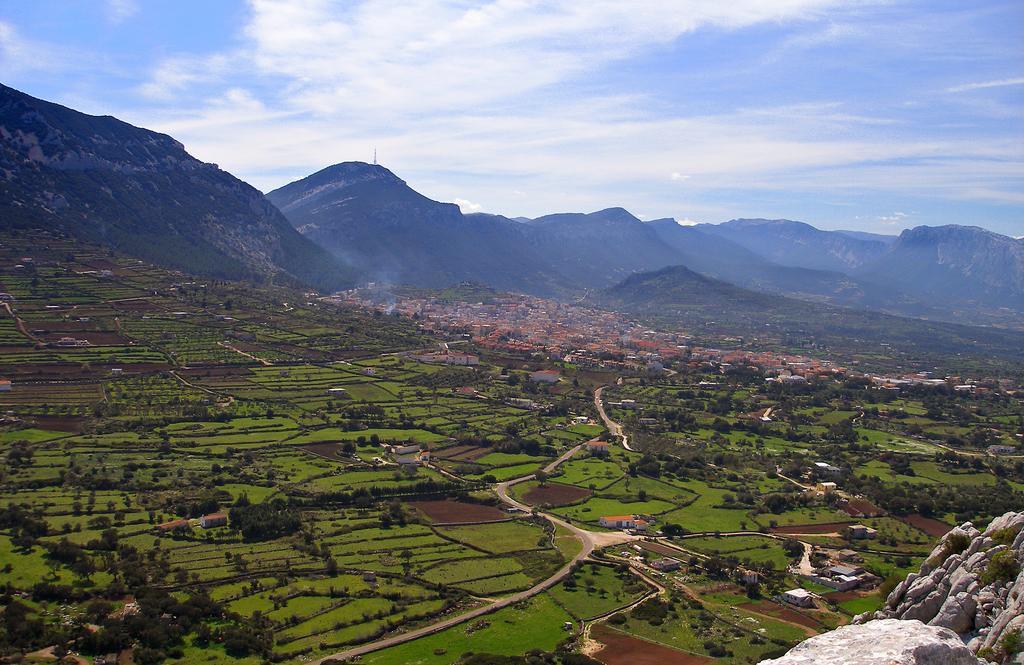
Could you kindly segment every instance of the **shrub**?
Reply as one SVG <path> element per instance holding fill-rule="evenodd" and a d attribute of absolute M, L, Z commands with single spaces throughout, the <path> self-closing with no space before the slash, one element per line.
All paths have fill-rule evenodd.
<path fill-rule="evenodd" d="M 1005 550 L 992 557 L 986 569 L 982 574 L 980 578 L 984 586 L 994 583 L 1004 583 L 1015 579 L 1020 570 L 1020 567 L 1012 550 Z"/>

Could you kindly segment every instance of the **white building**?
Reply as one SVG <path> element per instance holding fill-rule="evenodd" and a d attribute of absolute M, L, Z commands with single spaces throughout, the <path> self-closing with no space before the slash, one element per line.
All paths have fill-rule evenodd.
<path fill-rule="evenodd" d="M 780 596 L 784 602 L 800 607 L 814 607 L 814 597 L 812 593 L 802 588 L 796 588 L 785 592 Z"/>

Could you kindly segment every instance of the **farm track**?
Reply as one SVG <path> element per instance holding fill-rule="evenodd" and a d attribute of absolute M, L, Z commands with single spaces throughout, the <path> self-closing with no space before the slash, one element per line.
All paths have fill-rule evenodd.
<path fill-rule="evenodd" d="M 589 557 L 595 549 L 609 545 L 634 540 L 640 537 L 619 533 L 601 533 L 584 530 L 554 515 L 537 512 L 554 525 L 562 527 L 571 532 L 583 545 L 580 552 L 551 576 L 528 589 L 456 616 L 404 633 L 361 645 L 311 661 L 311 665 L 320 665 L 330 659 L 345 660 L 428 636 L 465 622 L 526 600 L 545 591 L 561 581 L 581 562 Z M 513 485 L 533 479 L 535 474 L 525 476 L 496 484 L 494 488 L 501 502 L 530 514 L 534 508 L 511 497 L 507 490 Z M 571 448 L 543 469 L 544 473 L 550 473 L 578 452 L 585 444 L 581 443 Z"/>

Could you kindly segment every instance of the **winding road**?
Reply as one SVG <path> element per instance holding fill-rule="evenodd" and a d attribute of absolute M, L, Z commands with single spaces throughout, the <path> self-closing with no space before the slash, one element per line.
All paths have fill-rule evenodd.
<path fill-rule="evenodd" d="M 614 421 L 608 416 L 604 408 L 603 401 L 603 391 L 608 386 L 601 386 L 594 391 L 594 404 L 600 416 L 606 427 L 612 434 L 620 439 L 622 445 L 627 451 L 636 452 L 628 443 L 628 438 L 625 434 L 621 424 Z"/>

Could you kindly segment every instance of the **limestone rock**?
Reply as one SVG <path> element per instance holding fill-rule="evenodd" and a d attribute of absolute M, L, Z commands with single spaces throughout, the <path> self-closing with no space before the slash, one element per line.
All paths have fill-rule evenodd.
<path fill-rule="evenodd" d="M 978 665 L 985 662 L 977 658 L 953 631 L 945 628 L 928 626 L 918 621 L 886 619 L 859 625 L 844 626 L 828 633 L 811 638 L 793 648 L 782 658 L 762 661 L 762 665 L 814 665 L 825 663 L 832 665 Z"/>

